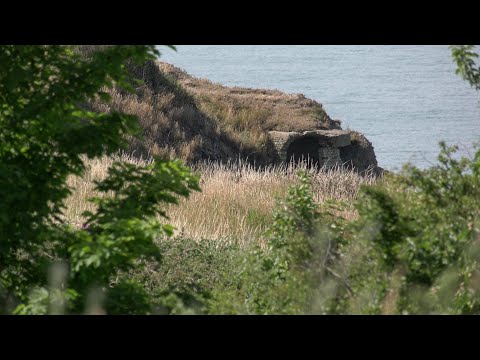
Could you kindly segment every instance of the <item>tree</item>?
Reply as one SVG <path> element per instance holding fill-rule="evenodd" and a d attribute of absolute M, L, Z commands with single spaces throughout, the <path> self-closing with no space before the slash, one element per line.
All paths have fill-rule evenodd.
<path fill-rule="evenodd" d="M 476 45 L 453 45 L 449 48 L 451 48 L 452 56 L 457 66 L 456 73 L 460 75 L 465 80 L 469 82 L 469 84 L 477 90 L 480 90 L 480 64 L 476 61 L 479 57 L 479 53 L 475 52 L 476 48 Z"/>
<path fill-rule="evenodd" d="M 81 312 L 92 288 L 98 287 L 108 299 L 107 285 L 112 277 L 126 271 L 144 257 L 159 259 L 160 255 L 153 241 L 160 234 L 172 234 L 172 227 L 158 222 L 156 214 L 166 217 L 160 206 L 162 202 L 175 203 L 178 196 L 188 196 L 191 190 L 198 190 L 198 179 L 179 163 L 156 159 L 150 166 L 140 167 L 129 164 L 115 163 L 110 170 L 106 179 L 96 184 L 101 193 L 114 195 L 91 199 L 99 207 L 95 213 L 85 213 L 86 221 L 83 229 L 73 228 L 62 221 L 63 202 L 70 193 L 66 180 L 71 175 L 83 176 L 85 168 L 82 156 L 90 158 L 113 154 L 126 145 L 126 136 L 139 136 L 138 120 L 133 116 L 114 112 L 102 113 L 88 111 L 85 105 L 96 97 L 108 102 L 110 97 L 105 89 L 116 86 L 133 92 L 132 81 L 126 69 L 128 62 L 141 63 L 152 60 L 160 54 L 154 45 L 142 46 L 109 46 L 83 57 L 71 46 L 0 46 L 0 199 L 0 295 L 18 305 L 16 313 L 46 313 L 55 301 L 66 305 L 69 311 Z M 65 265 L 67 279 L 54 288 L 48 283 L 48 270 L 57 262 Z M 138 285 L 124 283 L 119 287 L 125 291 L 110 291 L 118 297 L 139 295 Z M 135 312 L 136 308 L 124 310 Z"/>

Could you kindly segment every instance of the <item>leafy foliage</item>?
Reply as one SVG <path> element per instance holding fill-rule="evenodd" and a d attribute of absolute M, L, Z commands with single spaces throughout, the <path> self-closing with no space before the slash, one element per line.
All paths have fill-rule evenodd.
<path fill-rule="evenodd" d="M 401 174 L 390 176 L 382 185 L 364 188 L 358 203 L 359 219 L 353 223 L 350 230 L 353 241 L 366 244 L 371 251 L 363 257 L 365 262 L 369 259 L 378 263 L 377 271 L 385 272 L 384 278 L 398 277 L 399 282 L 396 286 L 397 297 L 395 303 L 396 311 L 411 313 L 428 312 L 463 313 L 478 312 L 480 303 L 478 284 L 471 281 L 471 277 L 478 272 L 477 248 L 480 230 L 479 226 L 480 180 L 479 176 L 480 150 L 472 160 L 464 158 L 460 160 L 454 159 L 455 147 L 449 148 L 442 142 L 439 158 L 439 164 L 424 171 L 407 165 Z M 430 295 L 443 291 L 444 297 L 436 298 Z M 383 291 L 380 286 L 376 291 Z M 370 277 L 365 273 L 364 278 Z"/>
<path fill-rule="evenodd" d="M 139 63 L 154 59 L 159 54 L 154 46 L 107 46 L 84 57 L 70 46 L 0 46 L 0 198 L 0 278 L 2 286 L 21 303 L 16 313 L 46 313 L 46 299 L 52 301 L 53 295 L 48 286 L 48 269 L 54 260 L 63 259 L 68 265 L 68 277 L 64 281 L 62 293 L 68 293 L 69 309 L 75 312 L 81 312 L 92 286 L 106 287 L 112 277 L 131 268 L 138 259 L 146 256 L 161 259 L 153 240 L 160 235 L 172 233 L 172 227 L 158 222 L 156 214 L 166 217 L 159 203 L 177 203 L 177 196 L 187 196 L 191 190 L 198 190 L 198 179 L 178 162 L 168 162 L 158 159 L 145 168 L 117 163 L 110 169 L 107 179 L 97 184 L 97 189 L 105 195 L 91 200 L 97 205 L 97 212 L 85 214 L 87 220 L 83 229 L 75 229 L 62 222 L 63 202 L 70 192 L 65 180 L 72 175 L 81 176 L 85 170 L 81 156 L 94 157 L 113 154 L 126 145 L 126 137 L 138 134 L 138 122 L 134 116 L 117 113 L 97 113 L 86 110 L 86 103 L 98 97 L 108 102 L 110 96 L 102 90 L 115 86 L 133 92 L 132 80 L 125 68 L 129 62 Z M 124 292 L 118 287 L 110 294 L 133 293 L 133 287 L 123 286 Z"/>
<path fill-rule="evenodd" d="M 452 56 L 457 66 L 456 73 L 460 75 L 465 80 L 469 82 L 469 84 L 477 90 L 480 90 L 480 65 L 478 62 L 479 55 L 476 51 L 475 53 L 476 45 L 455 45 L 451 47 Z"/>
<path fill-rule="evenodd" d="M 343 204 L 327 204 L 320 206 L 313 201 L 309 180 L 304 174 L 300 174 L 300 185 L 291 188 L 285 201 L 281 203 L 268 233 L 267 249 L 256 248 L 252 251 L 243 265 L 241 274 L 235 282 L 215 293 L 210 311 L 226 313 L 289 314 L 322 313 L 407 314 L 428 313 L 467 314 L 480 312 L 480 208 L 480 151 L 471 159 L 455 159 L 456 148 L 442 144 L 438 165 L 426 170 L 407 165 L 400 174 L 390 174 L 376 185 L 363 187 L 357 202 L 358 218 L 349 222 L 335 216 L 335 211 Z"/>
<path fill-rule="evenodd" d="M 139 134 L 136 117 L 118 113 L 89 112 L 87 104 L 94 99 L 110 100 L 105 88 L 116 86 L 131 92 L 136 81 L 126 72 L 130 63 L 151 60 L 159 54 L 153 46 L 103 46 L 97 49 L 65 46 L 0 46 L 0 231 L 0 311 L 18 314 L 47 314 L 82 313 L 136 314 L 159 313 L 184 314 L 202 313 L 291 314 L 320 313 L 408 314 L 427 313 L 467 314 L 480 312 L 480 149 L 472 159 L 454 157 L 457 149 L 442 143 L 437 165 L 425 170 L 407 164 L 399 174 L 388 174 L 374 186 L 364 186 L 355 204 L 359 217 L 348 222 L 337 215 L 345 204 L 337 203 L 318 204 L 314 201 L 311 179 L 303 172 L 298 173 L 299 183 L 289 189 L 286 199 L 280 201 L 262 246 L 244 249 L 231 245 L 221 248 L 184 239 L 164 241 L 173 231 L 164 208 L 166 204 L 176 204 L 179 198 L 199 190 L 198 178 L 177 161 L 157 159 L 147 166 L 114 162 L 105 179 L 95 184 L 100 195 L 90 200 L 97 210 L 84 213 L 85 223 L 79 229 L 62 222 L 63 202 L 70 193 L 66 180 L 70 175 L 82 176 L 85 170 L 82 156 L 93 157 L 113 154 L 126 145 L 127 137 Z M 461 75 L 476 89 L 480 89 L 480 74 L 473 45 L 452 46 L 452 53 Z M 259 221 L 254 213 L 251 220 Z"/>
<path fill-rule="evenodd" d="M 327 215 L 323 216 L 318 205 L 314 202 L 311 184 L 311 180 L 306 173 L 299 172 L 299 184 L 290 188 L 286 199 L 280 202 L 277 210 L 274 214 L 273 222 L 266 234 L 267 240 L 267 249 L 256 247 L 248 253 L 242 265 L 240 274 L 227 289 L 223 288 L 218 291 L 214 291 L 213 299 L 210 303 L 212 312 L 259 314 L 300 314 L 312 311 L 315 300 L 318 296 L 322 286 L 326 283 L 331 275 L 328 271 L 328 265 L 335 256 L 335 251 L 327 235 L 327 230 L 324 225 Z"/>

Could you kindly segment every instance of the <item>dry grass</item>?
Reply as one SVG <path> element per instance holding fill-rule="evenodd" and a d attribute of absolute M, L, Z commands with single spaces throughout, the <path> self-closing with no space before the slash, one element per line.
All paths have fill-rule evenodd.
<path fill-rule="evenodd" d="M 122 160 L 139 163 L 154 154 L 167 158 L 179 158 L 195 167 L 195 171 L 201 174 L 201 193 L 195 193 L 187 200 L 182 200 L 180 206 L 170 206 L 167 212 L 171 218 L 170 222 L 178 228 L 177 235 L 199 240 L 204 239 L 238 242 L 244 244 L 259 240 L 270 221 L 278 198 L 284 197 L 289 186 L 297 182 L 296 169 L 279 165 L 256 170 L 254 166 L 247 164 L 246 160 L 261 165 L 272 163 L 272 145 L 267 132 L 271 130 L 290 131 L 339 128 L 341 124 L 329 118 L 320 104 L 299 94 L 287 94 L 274 90 L 231 88 L 193 77 L 169 64 L 158 62 L 148 62 L 142 66 L 129 68 L 133 76 L 142 80 L 144 85 L 138 85 L 135 94 L 128 94 L 120 89 L 108 90 L 112 98 L 109 104 L 96 101 L 89 105 L 96 111 L 115 111 L 136 115 L 143 130 L 143 139 L 131 139 L 130 156 L 121 156 Z M 374 182 L 373 177 L 362 177 L 353 171 L 338 169 L 326 169 L 319 171 L 309 170 L 314 180 L 315 197 L 319 203 L 329 200 L 352 201 L 356 197 L 360 184 Z M 68 182 L 75 190 L 67 202 L 66 219 L 77 226 L 82 223 L 81 212 L 94 209 L 87 199 L 95 195 L 93 181 L 102 179 L 113 161 L 112 157 L 88 161 L 89 169 L 84 179 L 72 178 Z M 342 215 L 351 219 L 356 216 L 354 209 L 349 209 Z"/>
<path fill-rule="evenodd" d="M 199 108 L 217 122 L 222 129 L 229 135 L 232 140 L 240 146 L 240 150 L 249 149 L 267 154 L 269 153 L 268 144 L 269 139 L 268 134 L 265 128 L 266 123 L 273 113 L 271 109 L 256 105 L 251 107 L 247 106 L 238 107 L 231 103 L 212 100 L 211 96 L 201 96 L 202 101 L 199 104 Z"/>
<path fill-rule="evenodd" d="M 313 100 L 307 98 L 301 94 L 289 94 L 276 90 L 256 89 L 236 87 L 229 87 L 213 83 L 208 80 L 193 77 L 182 70 L 164 62 L 156 62 L 158 68 L 201 102 L 205 101 L 216 104 L 220 107 L 225 107 L 239 111 L 243 109 L 262 109 L 268 112 L 267 116 L 263 116 L 255 122 L 255 126 L 259 125 L 264 130 L 291 131 L 304 131 L 316 129 L 328 129 L 339 128 L 340 124 L 329 117 L 323 109 L 322 105 Z"/>
<path fill-rule="evenodd" d="M 201 184 L 202 192 L 192 194 L 189 199 L 183 199 L 178 206 L 168 206 L 167 211 L 171 222 L 177 229 L 176 236 L 188 237 L 198 241 L 205 239 L 223 242 L 233 242 L 243 244 L 262 241 L 262 235 L 271 220 L 272 213 L 277 204 L 276 200 L 285 196 L 289 186 L 297 182 L 296 173 L 298 169 L 284 166 L 271 166 L 259 171 L 247 163 L 231 163 L 226 164 L 214 163 L 202 163 L 195 166 L 194 170 L 201 175 Z M 317 202 L 322 203 L 331 199 L 352 202 L 356 197 L 360 185 L 374 183 L 374 177 L 363 177 L 352 171 L 340 169 L 314 170 L 303 169 L 309 172 L 313 179 L 314 195 Z M 105 157 L 101 159 L 88 160 L 88 170 L 84 178 L 69 178 L 69 185 L 75 190 L 66 203 L 67 208 L 65 215 L 68 222 L 78 226 L 82 223 L 81 213 L 86 210 L 94 210 L 93 205 L 86 200 L 95 194 L 93 181 L 105 178 L 108 168 L 115 159 Z M 348 219 L 356 218 L 355 209 L 349 208 L 341 214 Z M 120 157 L 120 160 L 142 164 L 144 162 L 125 155 Z"/>

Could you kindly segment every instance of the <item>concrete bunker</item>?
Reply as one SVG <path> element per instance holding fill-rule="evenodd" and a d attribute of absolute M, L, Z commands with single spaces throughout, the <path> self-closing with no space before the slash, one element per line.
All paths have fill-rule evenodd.
<path fill-rule="evenodd" d="M 349 131 L 339 130 L 315 130 L 301 133 L 297 132 L 283 132 L 273 131 L 269 132 L 270 137 L 275 147 L 277 162 L 290 163 L 292 162 L 297 164 L 304 161 L 310 166 L 330 168 L 337 165 L 341 165 L 342 161 L 340 157 L 340 148 L 347 146 L 351 144 L 351 136 Z"/>
<path fill-rule="evenodd" d="M 320 145 L 317 138 L 309 136 L 310 137 L 301 137 L 291 142 L 287 149 L 286 160 L 288 163 L 292 162 L 296 164 L 302 162 L 306 162 L 308 166 L 317 167 L 321 167 L 323 163 L 320 158 Z"/>

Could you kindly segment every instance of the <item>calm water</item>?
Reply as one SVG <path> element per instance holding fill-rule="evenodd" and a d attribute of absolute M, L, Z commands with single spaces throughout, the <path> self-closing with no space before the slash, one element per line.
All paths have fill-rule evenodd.
<path fill-rule="evenodd" d="M 407 160 L 421 167 L 426 167 L 435 162 L 438 151 L 438 141 L 443 140 L 450 144 L 458 144 L 463 155 L 472 154 L 473 143 L 480 140 L 480 95 L 454 73 L 455 68 L 447 46 L 296 46 L 236 46 L 186 45 L 177 47 L 178 53 L 161 47 L 162 59 L 184 69 L 193 75 L 230 86 L 237 86 L 276 89 L 291 93 L 301 93 L 323 104 L 326 111 L 333 119 L 342 119 L 342 127 L 357 130 L 363 133 L 373 142 L 379 165 L 391 170 L 398 169 Z"/>

